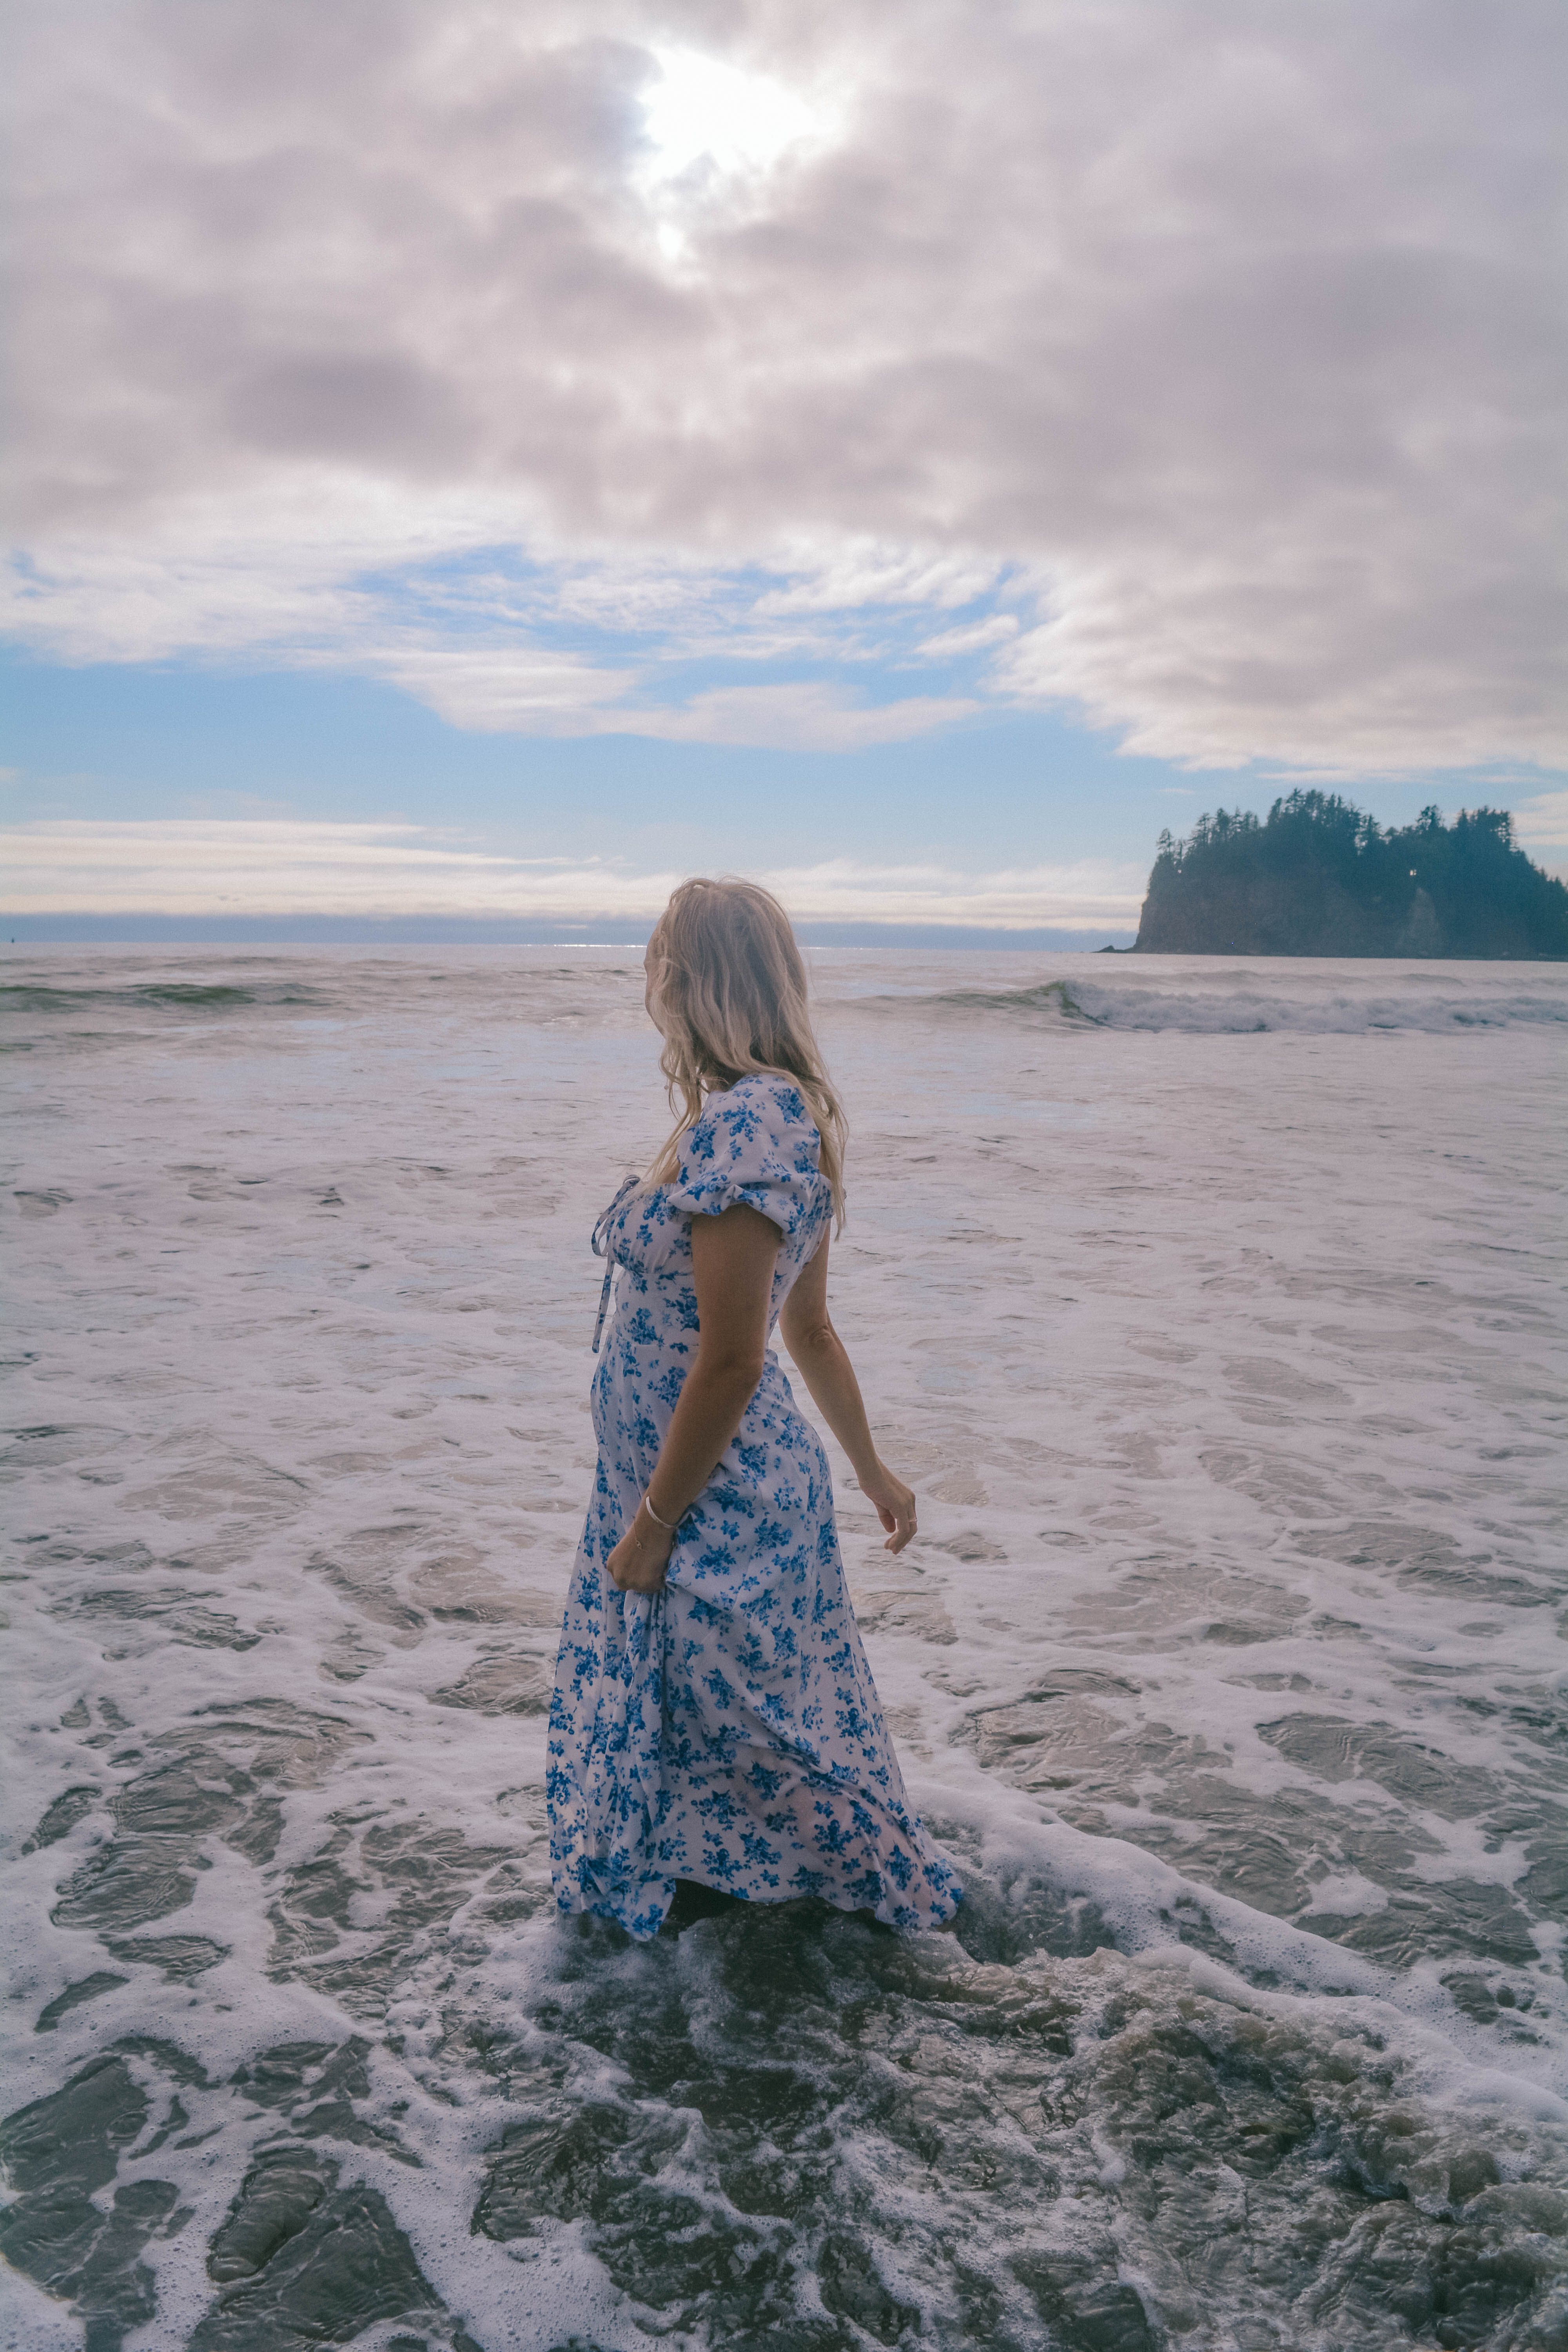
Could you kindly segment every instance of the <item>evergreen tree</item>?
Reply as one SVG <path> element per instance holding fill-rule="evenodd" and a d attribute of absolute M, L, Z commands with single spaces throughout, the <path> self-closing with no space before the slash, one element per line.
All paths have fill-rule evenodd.
<path fill-rule="evenodd" d="M 1262 824 L 1253 813 L 1220 810 L 1199 817 L 1184 841 L 1160 834 L 1137 945 L 1147 951 L 1540 958 L 1568 956 L 1568 891 L 1515 846 L 1510 814 L 1488 807 L 1461 813 L 1451 825 L 1430 805 L 1410 825 L 1388 830 L 1341 795 L 1300 787 L 1276 800 Z"/>

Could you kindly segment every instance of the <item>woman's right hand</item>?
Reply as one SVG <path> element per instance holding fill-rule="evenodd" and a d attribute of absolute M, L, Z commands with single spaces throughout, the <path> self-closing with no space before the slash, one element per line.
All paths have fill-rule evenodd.
<path fill-rule="evenodd" d="M 662 1589 L 674 1540 L 673 1531 L 658 1526 L 640 1504 L 631 1526 L 610 1553 L 605 1563 L 610 1578 L 620 1591 L 650 1595 Z"/>
<path fill-rule="evenodd" d="M 879 1462 L 872 1475 L 859 1476 L 860 1491 L 872 1505 L 888 1537 L 883 1548 L 891 1554 L 900 1553 L 918 1532 L 915 1496 Z"/>

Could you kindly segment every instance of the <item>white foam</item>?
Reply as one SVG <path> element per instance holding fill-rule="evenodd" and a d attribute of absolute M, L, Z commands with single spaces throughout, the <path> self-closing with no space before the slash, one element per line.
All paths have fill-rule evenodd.
<path fill-rule="evenodd" d="M 921 1490 L 921 1544 L 890 1562 L 839 1463 L 845 1557 L 916 1799 L 992 1874 L 1003 1920 L 1047 1895 L 1096 1906 L 1131 1968 L 1167 1970 L 1323 2036 L 1360 2020 L 1440 2108 L 1562 2119 L 1568 2026 L 1555 1930 L 1528 1876 L 1562 1823 L 1543 1760 L 1561 1690 L 1551 1347 L 1559 1328 L 1552 1172 L 1568 975 L 1555 967 L 1332 965 L 832 952 L 813 959 L 825 1037 L 852 1115 L 851 1222 L 834 1255 L 834 1303 L 889 1457 Z M 24 1246 L 6 1425 L 68 1431 L 14 1453 L 12 1853 L 4 1946 L 18 1995 L 6 2049 L 15 2106 L 129 2032 L 157 2032 L 221 2083 L 266 2046 L 367 2032 L 352 1993 L 405 1891 L 395 1840 L 426 1834 L 447 1907 L 411 1927 L 366 2104 L 425 2168 L 342 2143 L 330 2152 L 386 2196 L 436 2287 L 487 2343 L 644 2340 L 572 2225 L 527 2262 L 468 2231 L 484 2157 L 519 2109 L 441 2035 L 445 2006 L 525 2024 L 563 1948 L 526 1905 L 544 1898 L 542 1720 L 444 1703 L 477 1667 L 504 1680 L 547 1669 L 593 1456 L 584 1404 L 595 1283 L 585 1232 L 623 1165 L 647 1159 L 665 1124 L 635 956 L 625 950 L 62 950 L 11 952 L 6 976 L 56 992 L 16 1014 L 6 1195 Z M 187 1905 L 115 1935 L 48 1920 L 58 1892 L 106 1849 L 108 1802 L 204 1729 L 228 1769 L 251 1770 L 266 1742 L 222 1727 L 258 1697 L 286 1701 L 336 1726 L 330 1763 L 281 1767 L 278 1848 L 258 1859 L 205 1832 Z M 126 2157 L 121 2176 L 175 2179 L 198 2221 L 151 2252 L 163 2304 L 145 2344 L 207 2307 L 203 2250 L 263 2128 L 226 2088 L 182 2092 L 202 2146 Z M 133 1947 L 177 1933 L 228 1947 L 191 1986 L 171 1985 Z M 345 1929 L 300 1906 L 328 1859 L 358 1881 Z M 50 1801 L 73 1785 L 99 1794 L 55 1845 L 17 1855 Z M 100 1969 L 129 1979 L 33 2032 L 43 2005 Z M 1430 1947 L 1384 1958 L 1400 1919 L 1430 1920 Z M 216 982 L 246 993 L 217 1006 L 146 993 Z M 275 1975 L 277 1913 L 296 1942 L 295 1975 Z M 47 2305 L 37 2342 L 80 2342 Z M 1235 1873 L 1256 1838 L 1257 1895 Z"/>

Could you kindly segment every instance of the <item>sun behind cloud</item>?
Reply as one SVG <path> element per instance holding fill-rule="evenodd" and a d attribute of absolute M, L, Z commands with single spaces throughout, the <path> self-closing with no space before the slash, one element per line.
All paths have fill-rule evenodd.
<path fill-rule="evenodd" d="M 1515 199 L 1561 169 L 1545 56 L 1478 12 L 1268 13 L 1137 0 L 1110 10 L 847 7 L 809 18 L 778 0 L 725 20 L 698 7 L 577 6 L 194 11 L 169 0 L 109 15 L 68 0 L 25 26 L 16 63 L 20 102 L 14 566 L 5 615 L 17 642 L 60 661 L 258 660 L 390 678 L 463 727 L 796 744 L 809 723 L 841 743 L 949 725 L 973 709 L 1072 711 L 1151 757 L 1221 768 L 1257 760 L 1349 777 L 1563 757 L 1561 541 L 1541 463 L 1563 414 L 1538 329 L 1562 302 L 1546 208 Z M 837 591 L 867 546 L 930 594 Z M 571 608 L 584 570 L 628 588 L 614 627 Z M 659 577 L 706 619 L 701 655 L 647 586 Z"/>

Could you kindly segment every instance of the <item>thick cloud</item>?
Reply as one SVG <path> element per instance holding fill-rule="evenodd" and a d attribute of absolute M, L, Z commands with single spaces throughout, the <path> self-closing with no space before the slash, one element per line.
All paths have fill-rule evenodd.
<path fill-rule="evenodd" d="M 17 629 L 68 658 L 270 646 L 392 676 L 463 724 L 556 732 L 633 727 L 681 740 L 840 742 L 898 739 L 985 699 L 1075 704 L 1145 751 L 1215 763 L 1258 757 L 1339 772 L 1563 757 L 1563 275 L 1554 244 L 1568 21 L 1555 0 L 1329 0 L 1296 9 L 1219 0 L 676 5 L 321 0 L 36 0 L 22 41 L 16 508 L 26 560 L 13 601 Z M 669 45 L 698 49 L 791 92 L 819 125 L 764 172 L 710 159 L 662 178 L 643 111 Z M 892 657 L 909 692 L 863 709 L 856 679 Z M 700 656 L 738 667 L 677 696 L 665 666 Z M 525 553 L 529 593 L 489 565 L 496 549 Z M 757 663 L 794 659 L 809 677 L 759 678 Z"/>

